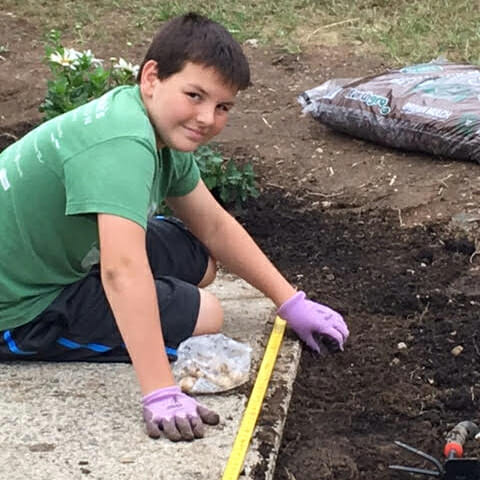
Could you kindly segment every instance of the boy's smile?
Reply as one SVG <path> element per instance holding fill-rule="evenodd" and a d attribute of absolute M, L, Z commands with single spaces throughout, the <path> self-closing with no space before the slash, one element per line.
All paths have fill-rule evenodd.
<path fill-rule="evenodd" d="M 227 84 L 213 67 L 208 67 L 190 62 L 187 62 L 181 71 L 162 80 L 157 77 L 155 61 L 151 60 L 144 65 L 140 86 L 143 101 L 151 122 L 155 129 L 157 137 L 157 147 L 161 148 L 166 146 L 181 151 L 194 151 L 201 145 L 206 143 L 223 130 L 228 118 L 228 112 L 232 108 L 237 91 L 236 87 Z"/>

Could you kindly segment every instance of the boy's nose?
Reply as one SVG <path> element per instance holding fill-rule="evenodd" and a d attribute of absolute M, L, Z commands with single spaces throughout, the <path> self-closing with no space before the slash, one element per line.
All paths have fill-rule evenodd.
<path fill-rule="evenodd" d="M 199 110 L 197 114 L 197 119 L 198 123 L 204 126 L 209 126 L 214 124 L 215 120 L 215 108 L 206 107 Z"/>

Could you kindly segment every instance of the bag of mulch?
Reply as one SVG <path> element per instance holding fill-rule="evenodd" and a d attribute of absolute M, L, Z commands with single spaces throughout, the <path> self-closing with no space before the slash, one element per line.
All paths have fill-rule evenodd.
<path fill-rule="evenodd" d="M 466 64 L 454 64 L 439 59 L 429 63 L 414 65 L 369 77 L 353 79 L 333 79 L 301 94 L 298 99 L 305 113 L 310 113 L 316 119 L 332 128 L 354 136 L 384 145 L 412 151 L 418 151 L 463 160 L 480 161 L 480 67 Z"/>

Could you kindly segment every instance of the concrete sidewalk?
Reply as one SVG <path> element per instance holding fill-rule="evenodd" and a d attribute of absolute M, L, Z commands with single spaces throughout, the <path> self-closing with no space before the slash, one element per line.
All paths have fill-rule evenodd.
<path fill-rule="evenodd" d="M 243 388 L 219 395 L 203 395 L 198 400 L 221 414 L 220 426 L 207 428 L 206 438 L 190 443 L 172 443 L 164 439 L 152 440 L 146 436 L 141 415 L 140 393 L 131 364 L 85 364 L 12 363 L 1 365 L 0 388 L 0 479 L 19 480 L 107 479 L 164 480 L 221 479 L 251 390 Z M 301 350 L 297 341 L 285 338 L 277 362 L 264 407 L 270 417 L 267 422 L 260 419 L 240 478 L 272 478 L 273 471 Z M 254 381 L 274 319 L 273 304 L 244 282 L 230 275 L 221 274 L 211 289 L 221 300 L 225 310 L 226 322 L 223 333 L 239 341 L 248 342 L 253 350 L 251 385 Z"/>

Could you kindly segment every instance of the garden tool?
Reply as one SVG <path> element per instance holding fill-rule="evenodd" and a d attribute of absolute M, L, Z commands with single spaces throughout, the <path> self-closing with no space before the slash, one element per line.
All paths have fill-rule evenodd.
<path fill-rule="evenodd" d="M 434 469 L 395 465 L 390 465 L 389 469 L 415 474 L 437 477 L 443 480 L 480 480 L 480 461 L 475 458 L 463 458 L 463 446 L 468 437 L 475 437 L 480 433 L 480 428 L 474 423 L 470 421 L 464 421 L 457 424 L 447 435 L 443 453 L 446 459 L 444 463 L 420 450 L 399 441 L 395 441 L 396 445 L 420 457 L 433 465 Z"/>

